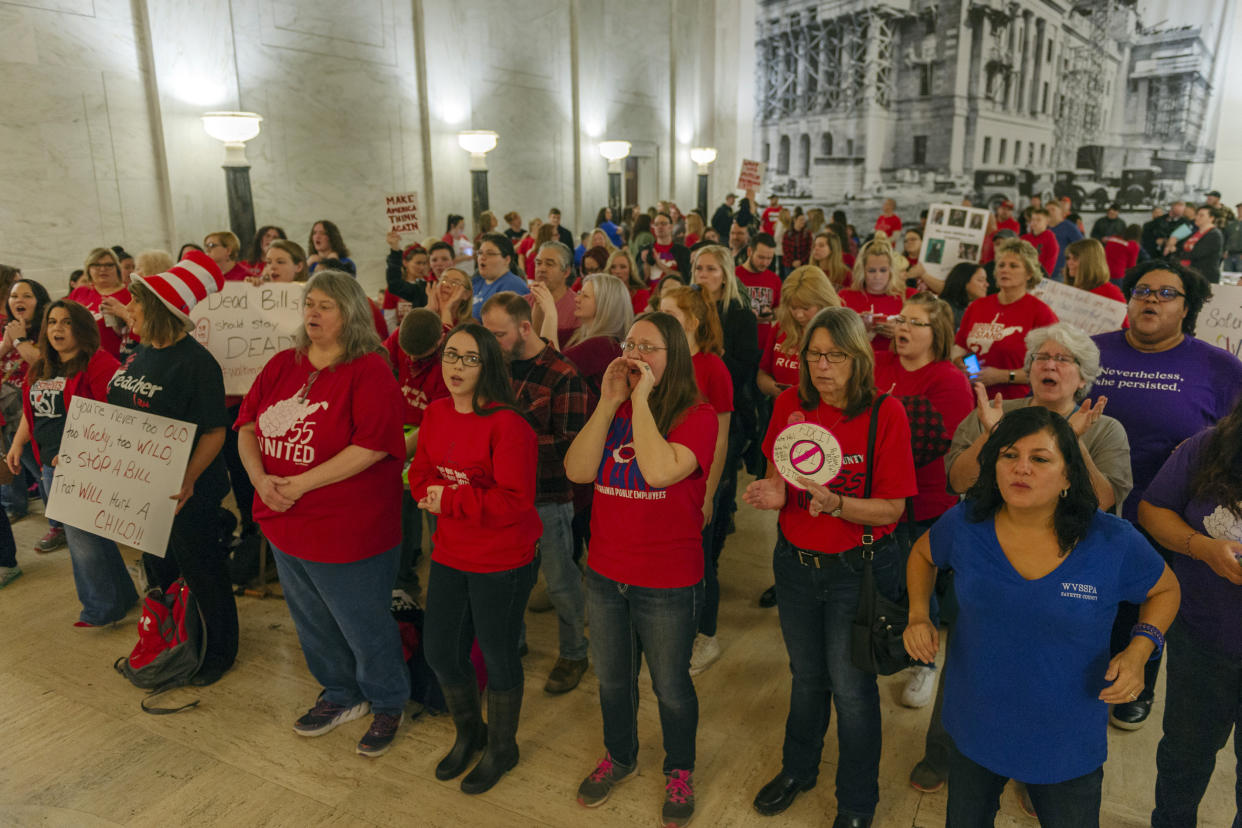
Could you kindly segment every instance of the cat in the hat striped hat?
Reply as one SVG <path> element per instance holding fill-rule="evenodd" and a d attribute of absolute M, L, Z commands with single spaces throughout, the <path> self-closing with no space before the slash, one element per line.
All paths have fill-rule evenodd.
<path fill-rule="evenodd" d="M 178 317 L 185 323 L 187 331 L 194 327 L 189 314 L 195 305 L 210 294 L 221 291 L 224 283 L 223 275 L 214 260 L 204 252 L 191 249 L 185 252 L 184 258 L 166 272 L 149 276 L 132 275 L 131 280 L 141 283 Z"/>

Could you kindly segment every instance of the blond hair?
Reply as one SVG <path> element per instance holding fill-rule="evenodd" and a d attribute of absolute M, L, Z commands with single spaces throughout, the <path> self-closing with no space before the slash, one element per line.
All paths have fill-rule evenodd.
<path fill-rule="evenodd" d="M 793 317 L 792 310 L 795 305 L 807 307 L 841 307 L 842 303 L 828 276 L 818 267 L 811 265 L 804 265 L 792 271 L 783 283 L 780 302 L 775 314 L 776 322 L 785 337 L 781 350 L 787 354 L 797 353 L 802 335 L 802 328 Z"/>
<path fill-rule="evenodd" d="M 877 233 L 876 237 L 864 244 L 859 251 L 854 265 L 853 276 L 855 289 L 866 292 L 866 263 L 868 258 L 883 257 L 889 261 L 889 280 L 884 293 L 895 296 L 904 296 L 905 289 L 903 277 L 904 267 L 899 266 L 897 253 L 888 240 Z"/>

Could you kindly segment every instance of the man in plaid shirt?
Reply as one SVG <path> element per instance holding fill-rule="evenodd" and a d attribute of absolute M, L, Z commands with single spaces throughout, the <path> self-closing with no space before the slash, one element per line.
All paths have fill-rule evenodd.
<path fill-rule="evenodd" d="M 588 666 L 588 643 L 584 633 L 585 596 L 581 573 L 573 559 L 573 492 L 564 470 L 564 459 L 567 449 L 590 416 L 589 388 L 574 364 L 534 331 L 530 307 L 524 298 L 508 291 L 490 297 L 482 307 L 481 322 L 496 338 L 507 358 L 519 408 L 537 434 L 538 464 L 536 487 L 536 507 L 545 530 L 541 539 L 541 564 L 548 587 L 548 595 L 558 615 L 560 655 L 545 685 L 545 691 L 556 694 L 574 689 Z"/>

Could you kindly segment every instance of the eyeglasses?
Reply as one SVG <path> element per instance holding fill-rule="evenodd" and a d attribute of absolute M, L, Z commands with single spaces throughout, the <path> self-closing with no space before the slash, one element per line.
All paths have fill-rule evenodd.
<path fill-rule="evenodd" d="M 208 242 L 204 245 L 206 250 L 210 250 L 218 247 L 222 247 L 223 245 L 219 243 L 215 242 Z"/>
<path fill-rule="evenodd" d="M 92 263 L 88 266 L 92 268 L 111 269 L 115 269 L 116 267 L 115 263 L 107 262 L 98 262 L 96 263 Z"/>
<path fill-rule="evenodd" d="M 455 364 L 460 361 L 465 367 L 478 367 L 482 362 L 481 358 L 478 354 L 472 353 L 461 354 L 454 350 L 446 350 L 441 357 L 444 364 Z"/>
<path fill-rule="evenodd" d="M 811 349 L 807 349 L 804 353 L 804 355 L 809 364 L 816 364 L 822 359 L 826 359 L 829 363 L 838 364 L 847 360 L 850 356 L 847 352 L 835 351 L 823 352 Z"/>
<path fill-rule="evenodd" d="M 646 343 L 637 343 L 626 339 L 621 345 L 622 351 L 628 354 L 636 350 L 641 354 L 648 355 L 657 351 L 667 350 L 667 348 Z"/>
<path fill-rule="evenodd" d="M 1032 355 L 1033 362 L 1041 362 L 1054 361 L 1060 364 L 1078 364 L 1078 360 L 1074 356 L 1066 354 L 1051 354 L 1042 352 L 1038 352 Z"/>
<path fill-rule="evenodd" d="M 898 315 L 890 318 L 889 322 L 896 326 L 907 325 L 918 328 L 928 328 L 932 327 L 932 323 L 916 320 Z"/>
<path fill-rule="evenodd" d="M 468 286 L 467 283 L 463 282 L 459 280 L 441 280 L 441 283 L 451 288 L 464 288 Z"/>
<path fill-rule="evenodd" d="M 1171 287 L 1162 287 L 1158 289 L 1154 289 L 1147 285 L 1138 285 L 1131 290 L 1131 299 L 1145 299 L 1153 295 L 1157 296 L 1159 302 L 1168 302 L 1179 297 L 1185 297 L 1186 294 Z"/>

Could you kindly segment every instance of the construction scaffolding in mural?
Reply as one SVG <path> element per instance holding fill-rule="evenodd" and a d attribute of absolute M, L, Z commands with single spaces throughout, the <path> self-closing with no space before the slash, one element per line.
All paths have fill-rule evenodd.
<path fill-rule="evenodd" d="M 1212 187 L 1211 178 L 1223 69 L 1228 0 L 1090 0 L 1058 5 L 1036 0 L 888 0 L 759 0 L 756 23 L 757 154 L 767 165 L 769 190 L 789 202 L 824 204 L 895 197 L 901 205 L 968 199 L 976 206 L 993 206 L 1003 199 L 1024 207 L 1032 196 L 1072 198 L 1077 209 L 1095 213 L 1116 200 L 1128 211 L 1140 211 L 1181 196 L 1194 200 Z"/>

